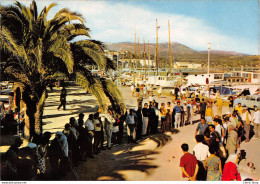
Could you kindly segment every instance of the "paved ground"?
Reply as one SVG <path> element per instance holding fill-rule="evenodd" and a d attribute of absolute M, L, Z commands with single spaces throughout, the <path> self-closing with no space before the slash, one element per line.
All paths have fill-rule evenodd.
<path fill-rule="evenodd" d="M 180 158 L 183 154 L 180 147 L 184 142 L 189 144 L 191 152 L 195 144 L 194 134 L 197 124 L 193 124 L 179 129 L 172 132 L 167 132 L 164 134 L 156 134 L 139 141 L 138 144 L 127 144 L 125 138 L 122 144 L 114 147 L 110 150 L 103 151 L 93 159 L 88 160 L 75 169 L 79 175 L 80 180 L 114 180 L 143 181 L 175 181 L 182 180 L 179 164 Z M 45 105 L 43 122 L 44 122 L 43 130 L 52 132 L 61 131 L 63 130 L 65 124 L 69 122 L 69 118 L 73 116 L 77 118 L 79 113 L 85 113 L 85 121 L 89 114 L 95 112 L 97 109 L 97 101 L 92 95 L 86 94 L 84 90 L 77 86 L 70 86 L 67 90 L 67 110 L 57 110 L 59 99 L 60 90 L 56 89 L 50 93 Z M 241 149 L 245 149 L 247 153 L 247 161 L 253 161 L 255 164 L 257 174 L 260 170 L 260 161 L 259 157 L 260 153 L 260 140 L 252 140 L 248 143 L 241 143 Z M 136 98 L 131 96 L 131 92 L 129 87 L 120 87 L 121 90 L 128 108 L 136 107 Z M 154 99 L 160 103 L 171 101 L 171 97 L 164 95 L 159 100 L 156 95 Z M 143 102 L 147 102 L 148 98 L 145 98 Z M 195 120 L 199 119 L 199 116 L 195 116 Z M 227 110 L 225 106 L 223 113 Z M 68 179 L 74 179 L 69 177 Z"/>

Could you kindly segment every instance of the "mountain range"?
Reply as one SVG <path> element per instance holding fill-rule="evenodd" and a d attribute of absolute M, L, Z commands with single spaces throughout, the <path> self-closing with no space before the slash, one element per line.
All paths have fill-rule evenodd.
<path fill-rule="evenodd" d="M 185 55 L 196 54 L 200 55 L 200 54 L 204 55 L 208 53 L 208 51 L 197 51 L 191 48 L 180 43 L 175 42 L 171 44 L 171 49 L 172 55 Z M 135 54 L 135 43 L 129 42 L 120 42 L 118 43 L 105 43 L 106 48 L 109 50 L 119 51 L 120 50 L 130 51 Z M 164 57 L 169 55 L 169 44 L 167 43 L 159 43 L 158 46 L 158 52 L 159 57 Z M 230 51 L 210 50 L 210 53 L 225 56 L 245 56 L 246 54 L 239 53 L 232 51 L 231 51 Z M 151 55 L 155 55 L 156 48 L 156 44 L 154 43 L 149 43 L 149 51 Z M 144 44 L 140 42 L 140 52 L 143 53 L 144 49 Z M 148 45 L 146 42 L 145 46 L 145 50 L 147 55 L 148 49 Z M 136 51 L 138 55 L 138 43 L 136 43 Z"/>

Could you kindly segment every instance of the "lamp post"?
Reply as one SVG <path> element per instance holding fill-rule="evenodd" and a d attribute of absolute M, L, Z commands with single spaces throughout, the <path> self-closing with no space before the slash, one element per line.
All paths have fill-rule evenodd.
<path fill-rule="evenodd" d="M 208 78 L 209 80 L 209 76 L 210 64 L 210 51 L 211 43 L 208 43 L 208 68 L 207 75 L 208 73 Z"/>

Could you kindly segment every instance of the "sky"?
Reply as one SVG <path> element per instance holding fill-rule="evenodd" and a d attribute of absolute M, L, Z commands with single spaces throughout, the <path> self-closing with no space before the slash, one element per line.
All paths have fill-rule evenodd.
<path fill-rule="evenodd" d="M 59 4 L 50 11 L 49 19 L 59 10 L 65 7 L 82 14 L 86 21 L 86 25 L 91 31 L 91 38 L 99 40 L 103 42 L 135 42 L 135 31 L 141 42 L 145 42 L 156 43 L 156 18 L 158 21 L 158 38 L 159 42 L 168 42 L 169 38 L 168 27 L 168 19 L 170 23 L 171 42 L 177 42 L 185 45 L 193 49 L 200 51 L 208 49 L 208 43 L 211 43 L 211 50 L 218 50 L 233 51 L 241 53 L 256 55 L 260 55 L 259 36 L 259 4 L 258 0 L 155 0 L 141 0 L 117 1 L 113 0 L 103 1 L 85 1 L 81 0 L 69 1 L 64 0 L 62 1 L 54 1 Z M 38 6 L 38 10 L 49 5 L 52 1 L 36 1 Z M 15 1 L 1 1 L 1 5 L 9 5 Z M 32 1 L 19 1 L 28 6 Z"/>

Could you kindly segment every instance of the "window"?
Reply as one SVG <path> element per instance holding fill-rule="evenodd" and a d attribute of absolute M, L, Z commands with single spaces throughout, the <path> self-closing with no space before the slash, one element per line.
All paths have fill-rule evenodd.
<path fill-rule="evenodd" d="M 260 74 L 253 74 L 253 78 L 256 79 L 260 78 Z"/>
<path fill-rule="evenodd" d="M 246 100 L 250 100 L 250 96 L 248 96 L 247 95 Z"/>
<path fill-rule="evenodd" d="M 250 75 L 248 73 L 244 73 L 243 72 L 242 77 L 248 77 Z"/>
<path fill-rule="evenodd" d="M 223 74 L 215 74 L 214 77 L 214 79 L 222 79 L 223 78 Z"/>
<path fill-rule="evenodd" d="M 258 103 L 260 101 L 260 97 L 258 97 L 257 99 Z"/>

